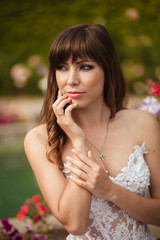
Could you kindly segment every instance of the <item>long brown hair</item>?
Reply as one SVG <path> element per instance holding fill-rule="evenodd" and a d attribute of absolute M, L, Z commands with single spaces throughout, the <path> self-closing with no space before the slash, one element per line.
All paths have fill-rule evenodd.
<path fill-rule="evenodd" d="M 116 112 L 124 108 L 124 101 L 126 94 L 126 85 L 125 80 L 122 73 L 119 61 L 114 45 L 107 30 L 103 26 L 98 24 L 93 25 L 83 24 L 73 26 L 67 29 L 60 34 L 53 43 L 50 50 L 49 55 L 49 61 L 48 84 L 45 98 L 42 110 L 42 119 L 41 123 L 46 124 L 48 135 L 48 139 L 47 158 L 52 161 L 53 154 L 60 169 L 63 169 L 63 165 L 61 157 L 61 154 L 67 140 L 67 137 L 65 133 L 57 123 L 55 115 L 52 108 L 52 104 L 54 103 L 57 98 L 58 90 L 55 74 L 57 67 L 62 63 L 68 60 L 69 57 L 72 56 L 72 62 L 76 61 L 78 57 L 81 58 L 87 57 L 95 61 L 103 68 L 105 77 L 104 90 L 104 100 L 106 104 L 110 109 L 112 119 L 115 116 Z"/>

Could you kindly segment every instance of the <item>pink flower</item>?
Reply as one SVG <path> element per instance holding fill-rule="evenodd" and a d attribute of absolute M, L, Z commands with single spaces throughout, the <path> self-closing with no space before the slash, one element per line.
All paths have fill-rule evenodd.
<path fill-rule="evenodd" d="M 35 195 L 31 198 L 31 202 L 34 203 L 42 199 L 41 195 Z"/>
<path fill-rule="evenodd" d="M 19 233 L 19 232 L 14 226 L 10 224 L 7 218 L 1 220 L 2 225 L 6 232 L 7 236 L 7 240 L 24 240 L 24 237 L 20 234 Z"/>
<path fill-rule="evenodd" d="M 22 220 L 27 214 L 29 210 L 29 206 L 27 205 L 23 205 L 20 210 L 21 211 L 17 214 L 17 218 L 20 220 Z"/>
<path fill-rule="evenodd" d="M 49 211 L 49 209 L 42 204 L 41 203 L 37 203 L 35 204 L 37 208 L 37 209 L 43 212 L 48 213 Z"/>
<path fill-rule="evenodd" d="M 148 79 L 146 83 L 147 83 L 147 85 L 151 86 L 151 85 L 155 84 L 154 83 L 152 79 Z"/>
<path fill-rule="evenodd" d="M 7 232 L 8 232 L 12 229 L 12 225 L 9 223 L 7 218 L 6 218 L 1 221 L 2 223 L 3 228 L 4 227 Z"/>
<path fill-rule="evenodd" d="M 25 237 L 20 234 L 16 234 L 16 235 L 12 237 L 12 240 L 26 240 L 23 238 Z"/>
<path fill-rule="evenodd" d="M 152 85 L 151 90 L 151 95 L 154 96 L 160 96 L 160 81 Z"/>
<path fill-rule="evenodd" d="M 28 233 L 29 233 L 31 234 L 35 236 L 30 239 L 32 240 L 42 240 L 47 239 L 47 236 L 46 235 L 42 235 L 38 234 L 32 230 L 27 226 L 25 226 L 26 229 Z"/>
<path fill-rule="evenodd" d="M 36 222 L 42 219 L 43 215 L 42 213 L 38 213 L 34 218 L 33 216 L 33 221 Z"/>
<path fill-rule="evenodd" d="M 17 217 L 19 220 L 23 220 L 26 216 L 33 220 L 35 222 L 36 222 L 43 219 L 50 211 L 49 210 L 46 206 L 45 202 L 41 195 L 37 195 L 39 194 L 33 196 L 29 199 L 26 199 L 25 203 L 24 204 L 21 208 L 18 214 L 17 213 Z"/>

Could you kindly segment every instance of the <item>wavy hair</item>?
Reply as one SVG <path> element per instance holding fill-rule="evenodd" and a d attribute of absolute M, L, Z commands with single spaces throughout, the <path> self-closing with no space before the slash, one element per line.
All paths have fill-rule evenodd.
<path fill-rule="evenodd" d="M 104 93 L 104 100 L 106 104 L 110 109 L 111 115 L 110 117 L 113 118 L 118 111 L 124 108 L 124 100 L 127 92 L 125 80 L 121 70 L 119 59 L 116 52 L 113 42 L 107 30 L 103 26 L 98 24 L 92 25 L 84 24 L 80 24 L 69 28 L 62 32 L 55 40 L 52 45 L 50 49 L 49 56 L 49 60 L 48 83 L 44 103 L 42 109 L 42 117 L 41 124 L 46 124 L 46 127 L 48 135 L 48 140 L 47 157 L 51 162 L 54 155 L 57 164 L 60 169 L 63 169 L 63 165 L 61 157 L 62 151 L 64 147 L 67 140 L 67 137 L 65 133 L 57 123 L 55 115 L 52 108 L 52 104 L 57 100 L 58 90 L 55 73 L 58 66 L 62 63 L 68 60 L 71 55 L 73 63 L 79 58 L 84 58 L 86 57 L 94 61 L 98 64 L 103 68 L 105 79 L 103 95 Z"/>

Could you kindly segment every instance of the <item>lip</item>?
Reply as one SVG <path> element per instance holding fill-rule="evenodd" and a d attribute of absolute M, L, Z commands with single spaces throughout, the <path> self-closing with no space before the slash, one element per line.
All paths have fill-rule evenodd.
<path fill-rule="evenodd" d="M 77 98 L 83 95 L 85 93 L 83 92 L 73 91 L 69 91 L 71 92 L 68 92 L 68 96 L 72 98 Z"/>

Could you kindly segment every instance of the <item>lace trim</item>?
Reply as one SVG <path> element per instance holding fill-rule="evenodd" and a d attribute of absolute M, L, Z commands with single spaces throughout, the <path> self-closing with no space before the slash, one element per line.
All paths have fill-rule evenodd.
<path fill-rule="evenodd" d="M 140 145 L 136 145 L 132 148 L 134 148 L 134 150 L 129 156 L 129 160 L 127 164 L 128 165 L 124 167 L 120 170 L 120 174 L 119 172 L 115 177 L 109 176 L 111 179 L 115 179 L 119 177 L 119 175 L 123 174 L 122 173 L 127 171 L 130 166 L 131 166 L 138 161 L 134 160 L 136 159 L 133 160 L 135 153 L 137 156 L 137 152 L 141 154 L 142 155 L 146 154 L 149 152 L 147 151 L 146 150 L 145 142 L 143 142 L 142 145 L 138 146 Z M 107 173 L 107 170 L 106 171 Z"/>
<path fill-rule="evenodd" d="M 145 142 L 142 142 L 144 143 L 140 146 L 136 145 L 134 147 L 134 151 L 131 155 L 130 153 L 128 164 L 128 165 L 120 170 L 122 171 L 115 176 L 117 177 L 113 177 L 109 176 L 109 177 L 111 180 L 113 182 L 133 192 L 135 192 L 144 196 L 146 196 L 148 192 L 148 188 L 150 185 L 150 171 L 148 166 L 145 160 L 144 159 L 144 154 L 145 154 L 149 153 L 146 150 Z"/>

